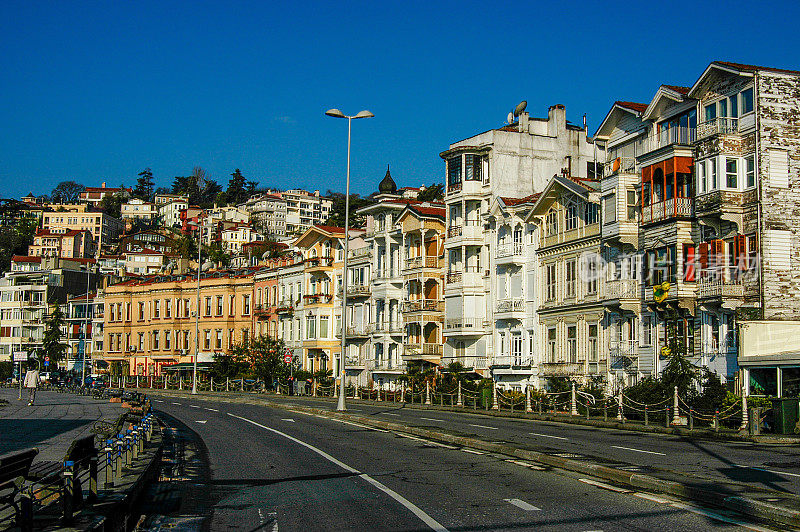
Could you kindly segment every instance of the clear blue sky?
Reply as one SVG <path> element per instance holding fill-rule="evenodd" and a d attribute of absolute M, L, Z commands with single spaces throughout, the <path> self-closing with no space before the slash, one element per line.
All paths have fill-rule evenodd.
<path fill-rule="evenodd" d="M 800 2 L 778 1 L 762 7 L 751 2 L 665 4 L 657 2 L 518 2 L 423 1 L 346 3 L 250 2 L 38 2 L 6 0 L 0 3 L 0 196 L 18 197 L 30 191 L 47 194 L 59 181 L 72 179 L 89 186 L 133 184 L 139 171 L 151 166 L 158 186 L 168 186 L 174 175 L 186 175 L 198 164 L 225 187 L 230 172 L 238 166 L 246 177 L 278 188 L 344 189 L 346 121 L 324 117 L 324 110 L 335 106 L 350 114 L 369 108 L 377 117 L 353 122 L 353 192 L 373 192 L 389 164 L 400 187 L 443 180 L 444 166 L 438 155 L 450 143 L 502 124 L 511 107 L 526 98 L 531 116 L 544 116 L 550 104 L 565 103 L 569 120 L 579 124 L 585 112 L 593 133 L 615 99 L 648 102 L 660 83 L 690 85 L 710 61 L 717 59 L 800 70 Z"/>

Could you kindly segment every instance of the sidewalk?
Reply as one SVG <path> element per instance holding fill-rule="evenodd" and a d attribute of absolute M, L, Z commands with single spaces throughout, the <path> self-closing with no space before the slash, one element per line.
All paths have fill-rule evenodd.
<path fill-rule="evenodd" d="M 5 406 L 0 406 L 0 455 L 30 447 L 37 447 L 40 451 L 34 463 L 41 461 L 58 461 L 62 460 L 71 443 L 79 437 L 95 434 L 94 425 L 97 421 L 115 422 L 124 411 L 119 403 L 111 403 L 73 394 L 38 390 L 34 406 L 27 406 L 27 391 L 23 389 L 23 400 L 18 400 L 18 389 L 0 388 L 0 398 L 8 402 Z"/>

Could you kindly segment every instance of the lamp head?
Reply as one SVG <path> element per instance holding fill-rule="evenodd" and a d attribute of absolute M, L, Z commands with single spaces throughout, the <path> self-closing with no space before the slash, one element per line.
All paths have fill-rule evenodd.
<path fill-rule="evenodd" d="M 328 116 L 342 118 L 346 118 L 346 116 L 338 109 L 333 108 L 326 111 L 325 114 Z"/>
<path fill-rule="evenodd" d="M 362 110 L 353 118 L 367 118 L 374 117 L 374 114 L 368 110 Z"/>

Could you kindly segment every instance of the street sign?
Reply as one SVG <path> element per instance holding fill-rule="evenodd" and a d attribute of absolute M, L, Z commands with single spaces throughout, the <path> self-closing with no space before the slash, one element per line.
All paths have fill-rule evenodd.
<path fill-rule="evenodd" d="M 44 366 L 49 366 L 49 360 L 45 360 L 44 362 Z"/>
<path fill-rule="evenodd" d="M 45 356 L 44 359 L 45 362 L 48 363 L 49 363 L 50 359 L 49 356 Z"/>
<path fill-rule="evenodd" d="M 287 364 L 291 364 L 293 358 L 291 352 L 287 352 L 284 356 L 284 362 Z"/>
<path fill-rule="evenodd" d="M 28 359 L 28 353 L 25 351 L 17 351 L 13 352 L 13 361 L 16 362 L 26 362 Z"/>

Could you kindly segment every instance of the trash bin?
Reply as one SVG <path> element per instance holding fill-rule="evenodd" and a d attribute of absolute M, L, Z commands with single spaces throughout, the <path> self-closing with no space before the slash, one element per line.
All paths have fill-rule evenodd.
<path fill-rule="evenodd" d="M 784 434 L 800 434 L 800 398 L 780 398 L 771 400 L 773 409 L 773 413 L 775 433 Z"/>

